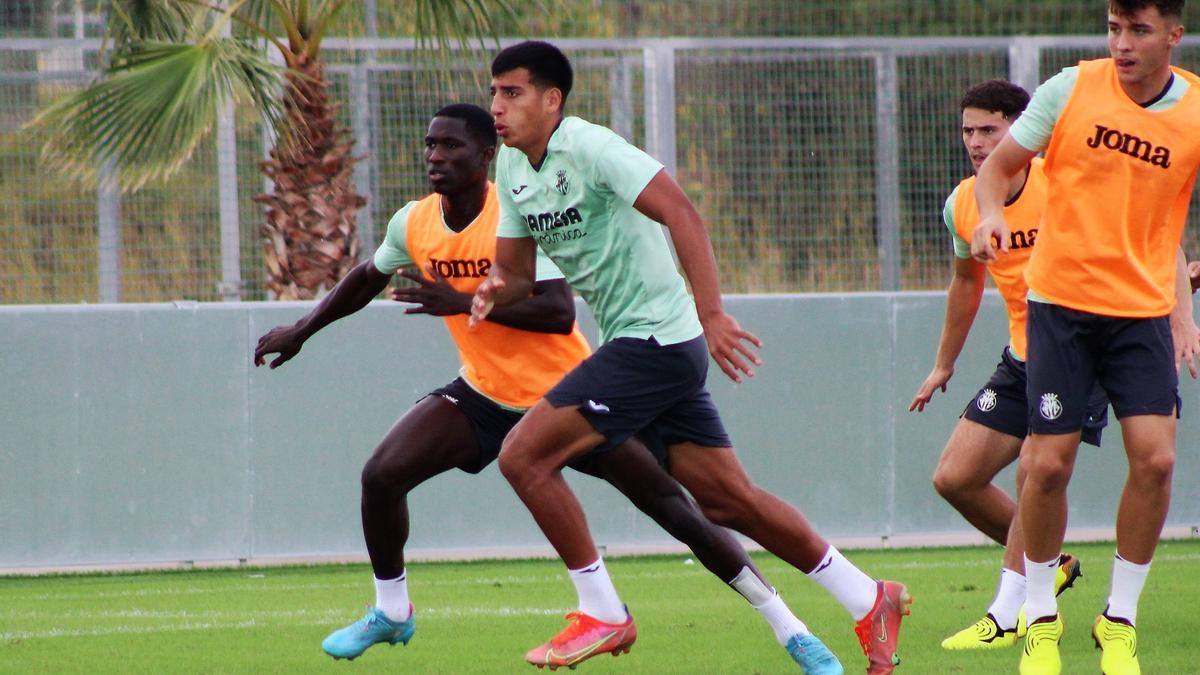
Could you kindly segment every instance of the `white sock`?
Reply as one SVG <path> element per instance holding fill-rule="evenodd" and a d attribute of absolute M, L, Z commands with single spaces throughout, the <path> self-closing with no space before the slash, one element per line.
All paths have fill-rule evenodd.
<path fill-rule="evenodd" d="M 1113 570 L 1110 595 L 1108 599 L 1108 607 L 1105 613 L 1111 618 L 1120 618 L 1128 620 L 1131 625 L 1136 625 L 1136 618 L 1138 601 L 1150 569 L 1150 563 L 1140 564 L 1132 563 L 1124 559 L 1119 554 L 1114 556 Z"/>
<path fill-rule="evenodd" d="M 1057 614 L 1057 603 L 1055 593 L 1055 579 L 1059 563 L 1059 555 L 1046 562 L 1035 562 L 1025 556 L 1025 568 L 1027 581 L 1025 605 L 1028 623 L 1033 623 L 1039 619 L 1053 616 Z"/>
<path fill-rule="evenodd" d="M 618 624 L 626 621 L 627 613 L 612 583 L 602 559 L 598 558 L 595 562 L 580 569 L 567 571 L 575 586 L 579 601 L 579 610 L 603 622 Z"/>
<path fill-rule="evenodd" d="M 376 598 L 375 607 L 384 613 L 389 620 L 397 622 L 407 621 L 411 614 L 411 608 L 407 586 L 407 576 L 405 571 L 398 577 L 394 579 L 382 580 L 375 577 Z"/>
<path fill-rule="evenodd" d="M 1026 577 L 1018 572 L 1002 567 L 997 593 L 988 611 L 996 621 L 999 627 L 1004 630 L 1012 630 L 1016 628 L 1020 610 L 1026 599 Z"/>
<path fill-rule="evenodd" d="M 775 590 L 767 587 L 763 581 L 748 568 L 744 566 L 739 574 L 728 584 L 746 598 L 753 608 L 760 613 L 770 626 L 778 643 L 786 648 L 791 637 L 795 635 L 807 635 L 811 633 L 805 624 L 793 614 Z"/>
<path fill-rule="evenodd" d="M 823 587 L 841 603 L 857 622 L 868 614 L 874 606 L 878 593 L 878 583 L 865 574 L 844 557 L 834 546 L 830 545 L 823 557 L 821 563 L 812 571 L 808 573 L 808 577 Z"/>

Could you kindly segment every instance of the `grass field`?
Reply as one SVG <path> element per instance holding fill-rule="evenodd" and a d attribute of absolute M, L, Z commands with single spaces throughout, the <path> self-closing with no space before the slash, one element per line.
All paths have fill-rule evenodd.
<path fill-rule="evenodd" d="M 419 630 L 408 647 L 376 646 L 355 662 L 333 662 L 318 647 L 326 632 L 358 618 L 374 596 L 369 567 L 353 565 L 0 579 L 0 672 L 9 673 L 309 673 L 409 672 L 414 673 L 534 673 L 521 660 L 523 652 L 559 629 L 562 615 L 573 605 L 573 591 L 557 560 L 412 564 L 409 571 Z M 580 667 L 590 673 L 793 673 L 796 669 L 764 624 L 742 599 L 683 556 L 612 557 L 607 564 L 638 622 L 639 640 L 629 656 L 595 658 Z M 871 574 L 906 581 L 916 600 L 901 635 L 902 675 L 1015 673 L 1019 650 L 982 653 L 947 653 L 938 647 L 941 638 L 980 617 L 991 599 L 999 558 L 998 547 L 850 552 L 850 557 Z M 1143 596 L 1139 621 L 1143 673 L 1154 675 L 1200 674 L 1200 655 L 1194 643 L 1195 608 L 1200 601 L 1200 540 L 1163 542 Z M 1098 672 L 1098 657 L 1089 638 L 1090 623 L 1106 601 L 1113 545 L 1089 544 L 1068 547 L 1083 561 L 1084 578 L 1060 600 L 1067 626 L 1062 648 L 1066 675 Z M 819 588 L 773 557 L 758 554 L 755 559 L 796 611 L 840 657 L 850 673 L 863 671 L 849 616 Z"/>

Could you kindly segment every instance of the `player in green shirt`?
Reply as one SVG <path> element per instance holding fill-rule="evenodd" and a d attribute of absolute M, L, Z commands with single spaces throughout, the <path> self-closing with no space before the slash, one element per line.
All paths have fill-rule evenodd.
<path fill-rule="evenodd" d="M 562 113 L 573 79 L 569 61 L 556 47 L 543 42 L 525 42 L 505 49 L 492 62 L 492 112 L 504 146 L 497 156 L 497 182 L 502 207 L 496 258 L 490 278 L 480 286 L 473 301 L 473 320 L 482 320 L 494 306 L 517 302 L 530 292 L 537 247 L 547 253 L 591 308 L 600 326 L 603 345 L 536 404 L 506 438 L 500 459 L 501 469 L 569 569 L 581 603 L 564 632 L 526 655 L 534 665 L 572 665 L 599 653 L 627 651 L 634 621 L 619 600 L 590 536 L 582 508 L 560 473 L 569 461 L 596 447 L 602 452 L 634 434 L 649 429 L 669 446 L 669 467 L 711 520 L 745 534 L 827 588 L 857 620 L 856 631 L 871 664 L 868 673 L 892 673 L 899 625 L 911 599 L 901 583 L 871 580 L 818 535 L 798 510 L 755 485 L 740 464 L 705 386 L 709 353 L 728 376 L 739 383 L 760 361 L 752 348 L 761 342 L 723 311 L 713 250 L 698 212 L 662 165 L 606 128 Z M 817 638 L 805 633 L 788 640 L 787 649 L 809 674 L 842 671 Z M 745 594 L 769 598 L 773 593 L 749 575 L 732 583 Z M 676 267 L 660 224 L 667 226 L 695 297 L 694 301 Z"/>

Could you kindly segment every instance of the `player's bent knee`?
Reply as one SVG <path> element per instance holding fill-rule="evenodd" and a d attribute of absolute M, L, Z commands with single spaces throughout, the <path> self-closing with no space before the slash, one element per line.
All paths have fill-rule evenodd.
<path fill-rule="evenodd" d="M 365 464 L 361 473 L 360 481 L 364 492 L 389 492 L 402 487 L 402 476 L 404 471 L 381 460 L 377 457 L 372 457 Z"/>
<path fill-rule="evenodd" d="M 1160 452 L 1130 464 L 1130 473 L 1139 480 L 1149 483 L 1162 484 L 1170 482 L 1175 465 L 1175 454 L 1171 452 Z"/>
<path fill-rule="evenodd" d="M 947 501 L 954 502 L 960 500 L 969 489 L 969 485 L 959 476 L 945 470 L 940 465 L 935 472 L 932 479 L 933 486 L 938 494 Z"/>
<path fill-rule="evenodd" d="M 1047 455 L 1046 456 L 1031 458 L 1028 464 L 1028 473 L 1024 488 L 1038 490 L 1043 492 L 1064 489 L 1070 480 L 1072 469 L 1071 463 L 1063 458 L 1055 456 Z"/>
<path fill-rule="evenodd" d="M 498 457 L 497 464 L 501 474 L 513 485 L 523 477 L 527 476 L 530 470 L 530 464 L 522 454 L 518 451 L 514 451 L 506 444 L 502 450 Z"/>

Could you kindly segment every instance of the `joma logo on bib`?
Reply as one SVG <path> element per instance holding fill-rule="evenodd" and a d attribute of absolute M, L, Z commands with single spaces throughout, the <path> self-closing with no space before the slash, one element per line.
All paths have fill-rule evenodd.
<path fill-rule="evenodd" d="M 1126 133 L 1097 124 L 1095 134 L 1092 138 L 1086 141 L 1087 146 L 1094 149 L 1102 148 L 1117 151 L 1153 165 L 1166 169 L 1170 167 L 1170 149 L 1164 146 L 1155 146 L 1151 142 L 1134 135 Z"/>

